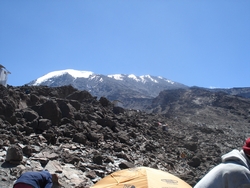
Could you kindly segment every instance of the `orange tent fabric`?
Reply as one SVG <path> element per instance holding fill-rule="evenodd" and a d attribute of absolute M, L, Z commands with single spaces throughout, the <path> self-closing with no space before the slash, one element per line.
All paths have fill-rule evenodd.
<path fill-rule="evenodd" d="M 90 188 L 192 188 L 191 186 L 184 181 L 177 177 L 167 172 L 147 167 L 137 167 L 135 168 L 131 168 L 115 172 L 105 177 L 99 181 L 94 185 Z"/>

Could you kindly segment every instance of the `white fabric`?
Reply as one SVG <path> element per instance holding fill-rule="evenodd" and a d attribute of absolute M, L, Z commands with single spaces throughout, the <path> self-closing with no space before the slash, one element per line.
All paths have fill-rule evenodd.
<path fill-rule="evenodd" d="M 0 84 L 6 86 L 7 86 L 7 72 L 3 69 L 0 68 Z"/>
<path fill-rule="evenodd" d="M 250 188 L 250 170 L 249 172 L 250 163 L 249 159 L 246 156 L 243 151 L 234 150 L 222 156 L 222 163 L 213 168 L 210 172 L 203 177 L 194 187 L 195 188 Z"/>

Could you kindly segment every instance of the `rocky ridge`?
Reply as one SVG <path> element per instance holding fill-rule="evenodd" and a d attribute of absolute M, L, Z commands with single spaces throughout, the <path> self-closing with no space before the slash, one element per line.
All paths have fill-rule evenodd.
<path fill-rule="evenodd" d="M 216 124 L 216 118 L 209 124 L 199 119 L 199 123 L 193 121 L 193 112 L 187 113 L 177 113 L 182 111 L 180 106 L 187 107 L 184 109 L 198 109 L 202 112 L 201 102 L 198 98 L 192 99 L 194 103 L 177 103 L 176 93 L 168 97 L 172 102 L 161 101 L 160 96 L 153 101 L 154 111 L 148 113 L 141 111 L 124 109 L 113 104 L 102 96 L 99 100 L 86 91 L 80 91 L 70 86 L 56 87 L 37 86 L 7 87 L 0 86 L 0 159 L 1 163 L 0 176 L 0 187 L 12 187 L 14 181 L 22 171 L 47 169 L 58 174 L 61 182 L 66 188 L 75 187 L 82 188 L 91 186 L 101 178 L 117 170 L 137 166 L 147 166 L 160 169 L 171 173 L 183 179 L 192 186 L 211 168 L 220 162 L 220 156 L 224 153 L 236 148 L 240 148 L 246 136 L 246 128 L 249 124 L 249 101 L 245 99 L 244 108 L 238 106 L 237 111 L 241 110 L 244 114 L 234 114 L 239 124 L 227 126 L 220 122 Z M 225 95 L 216 95 L 210 106 L 204 114 L 211 113 L 215 104 L 225 104 L 226 106 L 220 106 L 221 112 L 225 107 L 235 113 L 235 109 L 228 107 L 231 102 Z M 181 96 L 187 92 L 179 90 Z M 243 99 L 237 98 L 236 104 Z M 227 98 L 228 102 L 220 103 Z M 175 110 L 169 111 L 168 106 Z M 244 126 L 240 125 L 244 120 Z M 161 93 L 165 96 L 169 94 Z"/>

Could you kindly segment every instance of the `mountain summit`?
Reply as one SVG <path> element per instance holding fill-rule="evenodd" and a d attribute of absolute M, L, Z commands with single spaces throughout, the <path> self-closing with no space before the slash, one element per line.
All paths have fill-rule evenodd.
<path fill-rule="evenodd" d="M 155 76 L 147 75 L 138 76 L 131 74 L 118 74 L 108 75 L 96 74 L 90 71 L 82 71 L 70 69 L 66 69 L 68 70 L 63 70 L 51 72 L 29 83 L 28 85 L 38 86 L 40 85 L 44 85 L 52 87 L 56 87 L 60 86 L 71 85 L 77 89 L 81 90 L 85 90 L 91 93 L 93 96 L 100 97 L 104 96 L 110 100 L 122 100 L 134 98 L 152 98 L 157 96 L 161 91 L 165 90 L 183 88 L 187 88 L 187 86 L 170 80 L 159 76 Z"/>

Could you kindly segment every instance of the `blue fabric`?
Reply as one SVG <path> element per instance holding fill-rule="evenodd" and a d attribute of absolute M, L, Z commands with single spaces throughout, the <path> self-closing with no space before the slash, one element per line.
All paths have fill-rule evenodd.
<path fill-rule="evenodd" d="M 15 184 L 20 183 L 24 183 L 33 186 L 35 188 L 52 188 L 53 183 L 52 182 L 52 178 L 51 174 L 47 171 L 42 171 L 38 172 L 27 172 L 23 174 L 19 177 L 15 183 Z"/>

